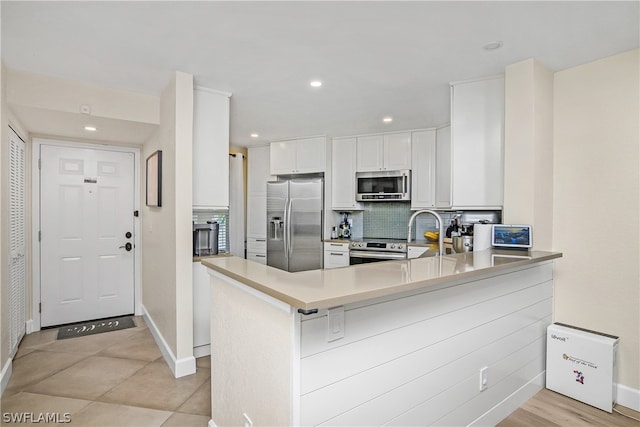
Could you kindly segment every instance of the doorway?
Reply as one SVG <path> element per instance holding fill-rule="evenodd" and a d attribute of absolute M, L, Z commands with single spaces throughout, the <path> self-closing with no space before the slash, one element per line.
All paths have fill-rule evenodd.
<path fill-rule="evenodd" d="M 9 317 L 9 352 L 11 356 L 17 351 L 18 345 L 25 333 L 26 317 L 26 189 L 26 147 L 25 143 L 14 130 L 9 127 L 9 238 L 8 307 Z"/>
<path fill-rule="evenodd" d="M 34 156 L 38 156 L 39 169 L 37 198 L 39 250 L 38 264 L 39 280 L 40 326 L 44 327 L 136 313 L 137 288 L 136 283 L 138 257 L 136 247 L 137 236 L 135 212 L 138 206 L 137 175 L 137 150 L 111 147 L 40 141 L 34 148 Z"/>

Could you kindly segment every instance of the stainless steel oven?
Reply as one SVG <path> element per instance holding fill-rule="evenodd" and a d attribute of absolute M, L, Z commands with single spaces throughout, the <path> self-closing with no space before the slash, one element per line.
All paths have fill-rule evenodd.
<path fill-rule="evenodd" d="M 365 239 L 363 240 L 356 240 L 351 242 L 349 251 L 350 265 L 355 265 L 367 263 L 394 260 L 399 260 L 406 259 L 407 255 L 407 247 L 406 242 L 397 240 L 383 239 Z"/>

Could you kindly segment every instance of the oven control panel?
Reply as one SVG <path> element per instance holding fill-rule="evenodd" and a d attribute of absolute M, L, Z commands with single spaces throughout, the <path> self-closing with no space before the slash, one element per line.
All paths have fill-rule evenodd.
<path fill-rule="evenodd" d="M 400 252 L 407 252 L 407 247 L 406 243 L 400 242 L 391 242 L 369 241 L 351 241 L 350 244 L 350 249 L 359 250 L 379 251 Z"/>

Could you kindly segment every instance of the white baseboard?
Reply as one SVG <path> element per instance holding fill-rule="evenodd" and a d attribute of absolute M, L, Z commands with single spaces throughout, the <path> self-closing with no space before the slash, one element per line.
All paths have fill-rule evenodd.
<path fill-rule="evenodd" d="M 177 359 L 155 323 L 144 306 L 142 304 L 142 315 L 155 341 L 158 346 L 165 361 L 173 373 L 175 378 L 179 378 L 188 375 L 194 374 L 196 371 L 196 364 L 195 357 L 191 356 L 185 358 Z"/>
<path fill-rule="evenodd" d="M 494 426 L 507 417 L 527 401 L 544 388 L 546 371 L 543 371 L 502 401 L 489 410 L 484 414 L 468 425 L 474 426 Z"/>
<path fill-rule="evenodd" d="M 217 427 L 217 426 L 213 420 L 211 418 L 208 423 L 208 427 Z"/>
<path fill-rule="evenodd" d="M 201 357 L 208 356 L 211 354 L 211 348 L 210 344 L 209 344 L 201 346 L 195 347 L 194 348 L 194 357 L 197 358 Z"/>
<path fill-rule="evenodd" d="M 9 358 L 3 367 L 1 372 L 0 373 L 0 396 L 2 396 L 10 380 L 12 373 L 12 360 L 13 359 Z"/>
<path fill-rule="evenodd" d="M 626 407 L 635 411 L 640 412 L 640 390 L 636 389 L 620 384 L 616 384 L 616 403 L 622 406 Z"/>
<path fill-rule="evenodd" d="M 34 332 L 40 331 L 40 327 L 35 324 L 34 319 L 29 319 L 26 323 L 25 329 L 26 333 L 26 334 L 30 334 Z"/>

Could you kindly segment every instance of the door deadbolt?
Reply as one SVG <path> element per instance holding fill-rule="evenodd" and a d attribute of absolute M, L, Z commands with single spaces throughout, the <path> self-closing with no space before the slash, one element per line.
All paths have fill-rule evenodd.
<path fill-rule="evenodd" d="M 130 232 L 126 232 L 125 236 L 126 238 L 130 238 L 132 237 L 132 233 Z"/>

